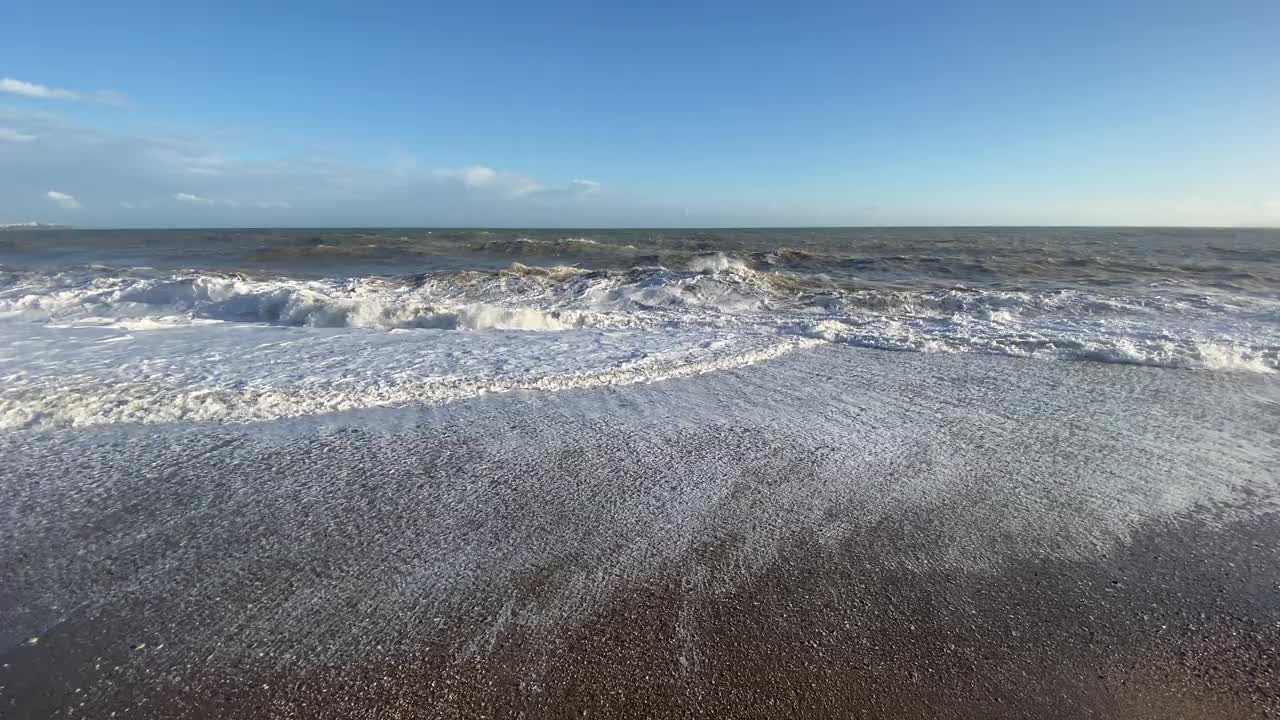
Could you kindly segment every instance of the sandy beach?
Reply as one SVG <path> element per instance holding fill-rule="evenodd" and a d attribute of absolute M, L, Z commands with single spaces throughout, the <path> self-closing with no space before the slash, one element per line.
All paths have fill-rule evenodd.
<path fill-rule="evenodd" d="M 239 425 L 128 426 L 7 433 L 0 441 L 0 466 L 9 500 L 0 532 L 1 707 L 6 718 L 87 717 L 957 717 L 1254 718 L 1280 710 L 1280 560 L 1277 556 L 1280 388 L 1269 375 L 831 348 L 696 377 L 616 388 L 494 395 L 432 408 L 381 409 Z"/>

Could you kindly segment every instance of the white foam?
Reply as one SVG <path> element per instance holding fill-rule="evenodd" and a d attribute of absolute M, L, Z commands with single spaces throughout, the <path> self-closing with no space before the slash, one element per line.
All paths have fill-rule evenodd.
<path fill-rule="evenodd" d="M 341 327 L 391 329 L 404 328 L 549 330 L 590 325 L 593 319 L 589 314 L 521 307 L 505 307 L 484 302 L 459 302 L 459 298 L 433 292 L 434 288 L 416 289 L 378 279 L 342 281 L 249 280 L 233 276 L 199 274 L 160 279 L 102 278 L 69 287 L 18 287 L 0 295 L 0 319 L 78 324 L 131 323 L 142 321 L 164 324 L 207 321 L 253 322 L 314 327 Z M 549 282 L 564 276 L 554 267 L 544 273 Z"/>
<path fill-rule="evenodd" d="M 802 336 L 819 338 L 829 342 L 881 349 L 922 352 L 979 352 L 1040 359 L 1079 360 L 1171 368 L 1272 373 L 1280 366 L 1280 356 L 1275 346 L 1256 346 L 1236 341 L 1228 336 L 1208 337 L 1189 332 L 1180 337 L 1166 334 L 1153 335 L 1137 331 L 1128 323 L 1073 323 L 1058 319 L 1045 323 L 1031 322 L 1012 324 L 1010 317 L 1002 316 L 987 320 L 964 317 L 947 319 L 894 318 L 872 317 L 831 319 L 797 324 L 793 330 Z"/>
<path fill-rule="evenodd" d="M 590 330 L 531 334 L 512 331 L 466 332 L 419 330 L 385 333 L 354 329 L 320 329 L 218 323 L 198 327 L 167 325 L 160 332 L 139 324 L 129 328 L 0 324 L 0 344 L 13 350 L 0 357 L 0 429 L 78 427 L 112 423 L 158 423 L 184 421 L 254 421 L 383 406 L 446 402 L 513 390 L 553 391 L 659 381 L 761 362 L 819 341 L 768 335 L 717 336 L 685 331 L 662 333 Z M 491 310 L 468 320 L 478 325 L 541 323 L 543 318 Z"/>
<path fill-rule="evenodd" d="M 785 274 L 754 271 L 730 255 L 698 257 L 685 271 L 654 267 L 617 271 L 513 265 L 506 271 L 441 273 L 401 279 L 302 280 L 205 273 L 158 276 L 153 271 L 96 269 L 54 274 L 12 273 L 0 280 L 0 427 L 55 427 L 126 421 L 247 420 L 414 402 L 437 402 L 514 389 L 550 390 L 645 381 L 758 362 L 780 352 L 823 342 L 902 351 L 991 353 L 1041 359 L 1081 360 L 1215 371 L 1274 372 L 1280 365 L 1279 304 L 1254 298 L 1107 294 L 1076 291 L 814 289 Z"/>
<path fill-rule="evenodd" d="M 690 271 L 702 273 L 711 273 L 731 271 L 751 271 L 748 265 L 740 259 L 729 256 L 722 252 L 718 252 L 692 259 L 687 266 Z"/>

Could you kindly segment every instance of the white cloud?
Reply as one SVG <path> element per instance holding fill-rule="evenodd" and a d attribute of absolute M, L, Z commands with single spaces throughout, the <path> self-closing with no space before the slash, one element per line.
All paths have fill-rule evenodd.
<path fill-rule="evenodd" d="M 46 193 L 46 198 L 54 202 L 64 209 L 71 210 L 78 210 L 83 207 L 74 196 L 57 191 L 51 190 Z"/>
<path fill-rule="evenodd" d="M 221 199 L 204 197 L 189 193 L 181 192 L 172 195 L 173 199 L 181 203 L 198 206 L 236 208 L 245 207 L 261 209 L 290 209 L 294 206 L 289 202 L 277 200 L 243 201 L 232 199 Z"/>
<path fill-rule="evenodd" d="M 435 173 L 436 177 L 444 180 L 458 183 L 468 189 L 495 193 L 513 197 L 519 197 L 541 190 L 543 185 L 532 178 L 516 173 L 499 171 L 485 165 L 477 165 L 455 170 L 442 170 Z"/>
<path fill-rule="evenodd" d="M 16 142 L 27 142 L 36 139 L 37 135 L 21 132 L 11 128 L 0 126 L 0 141 Z"/>
<path fill-rule="evenodd" d="M 208 198 L 201 197 L 193 194 L 181 192 L 173 194 L 173 199 L 179 202 L 195 205 L 210 206 L 214 205 L 215 201 Z"/>
<path fill-rule="evenodd" d="M 44 99 L 79 100 L 86 96 L 80 92 L 33 83 L 5 77 L 0 79 L 0 92 L 9 93 L 31 98 Z M 128 99 L 124 93 L 112 90 L 99 90 L 86 95 L 90 99 L 99 103 L 115 106 L 127 105 Z"/>
<path fill-rule="evenodd" d="M 33 98 L 48 99 L 60 99 L 75 100 L 79 98 L 79 94 L 71 91 L 5 77 L 0 79 L 0 92 L 5 92 Z"/>
<path fill-rule="evenodd" d="M 488 187 L 494 185 L 498 179 L 498 173 L 494 169 L 484 166 L 476 166 L 459 170 L 459 175 L 466 186 L 476 188 Z"/>
<path fill-rule="evenodd" d="M 148 135 L 75 124 L 52 112 L 0 105 L 0 126 L 38 138 L 33 142 L 0 142 L 0 216 L 23 216 L 58 207 L 55 200 L 30 188 L 62 188 L 68 177 L 75 177 L 77 194 L 88 200 L 77 216 L 84 224 L 107 226 L 184 226 L 196 223 L 240 225 L 277 224 L 292 220 L 318 225 L 412 225 L 595 226 L 654 222 L 654 213 L 634 199 L 592 190 L 590 183 L 547 183 L 528 175 L 480 163 L 435 171 L 404 154 L 373 165 L 306 156 L 244 159 L 226 139 L 177 130 Z"/>

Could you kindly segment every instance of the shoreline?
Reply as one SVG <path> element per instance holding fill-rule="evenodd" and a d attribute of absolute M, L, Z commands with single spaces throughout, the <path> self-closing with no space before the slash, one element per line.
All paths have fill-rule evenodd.
<path fill-rule="evenodd" d="M 513 597 L 479 598 L 477 607 L 417 636 L 416 648 L 369 647 L 347 660 L 317 663 L 279 657 L 218 657 L 193 670 L 179 637 L 159 646 L 139 641 L 122 651 L 98 622 L 61 626 L 37 644 L 4 652 L 3 696 L 14 717 L 77 717 L 77 700 L 90 697 L 89 716 L 178 718 L 233 717 L 332 718 L 359 716 L 432 717 L 800 717 L 1014 717 L 1269 718 L 1280 706 L 1273 680 L 1280 668 L 1280 623 L 1269 578 L 1280 576 L 1280 560 L 1266 550 L 1280 540 L 1280 519 L 1221 528 L 1194 516 L 1148 532 L 1103 563 L 1025 561 L 996 575 L 856 566 L 845 559 L 852 548 L 795 547 L 745 585 L 720 594 L 697 588 L 698 578 L 716 574 L 715 549 L 709 548 L 683 578 L 669 577 L 615 598 L 574 626 L 554 630 L 521 624 L 521 608 L 536 606 L 539 593 L 566 569 L 546 567 L 531 574 Z M 98 686 L 97 698 L 68 689 Z M 1182 588 L 1171 603 L 1168 593 L 1171 578 Z M 1230 568 L 1212 563 L 1225 555 L 1234 558 Z M 358 614 L 357 606 L 332 610 Z"/>
<path fill-rule="evenodd" d="M 341 414 L 285 425 L 143 427 L 0 435 L 0 461 L 14 504 L 0 532 L 0 570 L 17 580 L 0 592 L 0 705 L 6 717 L 322 717 L 629 716 L 676 717 L 1264 717 L 1280 708 L 1268 678 L 1280 676 L 1280 606 L 1275 597 L 1280 506 L 1274 472 L 1280 387 L 1268 377 L 840 349 L 786 356 L 755 366 L 650 385 L 499 396 L 428 409 Z"/>

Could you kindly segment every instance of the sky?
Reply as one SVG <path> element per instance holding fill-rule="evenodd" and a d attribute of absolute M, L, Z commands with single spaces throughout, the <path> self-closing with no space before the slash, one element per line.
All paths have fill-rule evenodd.
<path fill-rule="evenodd" d="M 1270 0 L 1092 2 L 647 2 L 308 2 L 130 3 L 16 1 L 0 15 L 0 223 L 43 222 L 92 227 L 516 226 L 523 227 L 888 225 L 1280 225 L 1280 3 Z"/>

